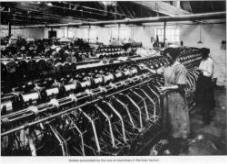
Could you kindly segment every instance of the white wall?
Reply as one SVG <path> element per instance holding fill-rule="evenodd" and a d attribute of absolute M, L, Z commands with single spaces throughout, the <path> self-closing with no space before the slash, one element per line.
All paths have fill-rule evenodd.
<path fill-rule="evenodd" d="M 180 36 L 186 46 L 199 47 L 205 47 L 210 48 L 211 53 L 210 54 L 214 61 L 215 66 L 214 75 L 214 76 L 218 78 L 218 85 L 226 85 L 226 80 L 227 80 L 225 76 L 226 75 L 225 71 L 227 66 L 226 65 L 226 50 L 221 48 L 221 42 L 222 40 L 226 40 L 226 25 L 224 24 L 210 24 L 206 25 L 202 25 L 201 28 L 201 39 L 203 43 L 201 44 L 196 43 L 199 41 L 200 35 L 200 29 L 199 25 L 182 25 L 180 26 L 181 32 Z"/>
<path fill-rule="evenodd" d="M 151 42 L 151 37 L 155 37 L 155 28 L 158 26 L 135 26 L 131 29 L 133 29 L 133 34 L 132 39 L 138 42 L 142 42 L 143 46 L 147 48 L 153 48 L 153 46 Z"/>
<path fill-rule="evenodd" d="M 40 39 L 44 38 L 44 28 L 22 28 L 12 27 L 11 32 L 12 35 L 16 37 L 20 36 L 25 38 L 29 38 Z M 8 36 L 8 30 L 7 26 L 2 26 L 1 24 L 0 29 L 0 37 L 3 37 Z"/>

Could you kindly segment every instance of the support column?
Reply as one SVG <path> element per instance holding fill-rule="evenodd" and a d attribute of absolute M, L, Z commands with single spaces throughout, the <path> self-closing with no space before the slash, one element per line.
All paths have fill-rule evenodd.
<path fill-rule="evenodd" d="M 166 38 L 166 22 L 164 22 L 164 33 L 163 40 L 165 46 Z"/>
<path fill-rule="evenodd" d="M 120 24 L 118 24 L 118 42 L 120 38 L 120 36 L 119 38 L 120 32 Z"/>
<path fill-rule="evenodd" d="M 11 37 L 11 18 L 8 20 L 8 37 Z M 11 10 L 9 7 L 9 12 L 10 14 Z M 10 16 L 11 17 L 11 13 Z"/>
<path fill-rule="evenodd" d="M 91 26 L 89 24 L 88 31 L 88 42 L 90 42 L 90 34 Z"/>
<path fill-rule="evenodd" d="M 64 30 L 64 37 L 67 38 L 68 38 L 68 26 L 66 26 Z"/>
<path fill-rule="evenodd" d="M 8 37 L 11 37 L 11 21 L 9 19 L 8 26 Z"/>

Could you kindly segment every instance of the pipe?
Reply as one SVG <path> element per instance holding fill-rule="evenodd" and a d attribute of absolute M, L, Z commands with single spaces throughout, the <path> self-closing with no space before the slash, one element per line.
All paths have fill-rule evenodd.
<path fill-rule="evenodd" d="M 224 18 L 226 17 L 226 13 L 224 12 L 214 12 L 212 13 L 208 13 L 196 14 L 192 14 L 179 16 L 175 16 L 171 17 L 172 16 L 155 17 L 139 18 L 134 19 L 118 20 L 112 21 L 114 20 L 109 21 L 105 21 L 91 22 L 83 23 L 83 25 L 87 24 L 92 25 L 99 25 L 114 24 L 137 23 L 141 23 L 158 22 L 165 22 L 178 21 L 193 20 L 210 19 L 220 18 Z"/>
<path fill-rule="evenodd" d="M 223 12 L 216 12 L 208 13 L 196 14 L 192 14 L 177 16 L 169 16 L 155 17 L 137 18 L 133 19 L 115 20 L 103 21 L 89 22 L 71 23 L 65 24 L 61 24 L 43 25 L 38 25 L 22 26 L 25 28 L 32 28 L 49 27 L 53 27 L 72 26 L 82 26 L 95 25 L 99 25 L 118 24 L 133 24 L 142 23 L 161 22 L 166 22 L 179 21 L 194 20 L 211 19 L 220 18 L 224 18 L 226 17 L 226 13 L 225 11 Z"/>

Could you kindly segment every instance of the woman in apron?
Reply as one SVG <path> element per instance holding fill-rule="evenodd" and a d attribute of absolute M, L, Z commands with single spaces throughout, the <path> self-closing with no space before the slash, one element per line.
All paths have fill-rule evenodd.
<path fill-rule="evenodd" d="M 187 103 L 185 98 L 185 94 L 184 87 L 185 87 L 187 83 L 186 79 L 187 71 L 184 65 L 180 63 L 177 59 L 178 53 L 178 49 L 176 48 L 169 48 L 164 51 L 164 55 L 168 57 L 171 64 L 166 67 L 163 67 L 156 70 L 151 69 L 145 66 L 141 66 L 144 68 L 148 70 L 152 73 L 159 74 L 163 74 L 165 82 L 165 86 L 160 89 L 163 90 L 173 90 L 167 95 L 168 103 L 168 119 L 170 122 L 170 137 L 173 139 L 182 139 L 184 140 L 188 138 L 190 132 L 189 111 Z"/>

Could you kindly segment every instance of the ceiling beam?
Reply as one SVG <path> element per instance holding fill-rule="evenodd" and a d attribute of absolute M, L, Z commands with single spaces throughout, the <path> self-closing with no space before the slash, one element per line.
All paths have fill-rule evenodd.
<path fill-rule="evenodd" d="M 187 10 L 189 12 L 193 12 L 192 9 L 190 2 L 191 1 L 183 1 L 181 2 L 184 9 L 185 10 Z"/>
<path fill-rule="evenodd" d="M 143 6 L 151 10 L 165 15 L 169 16 L 186 15 L 191 13 L 182 9 L 171 5 L 165 2 L 157 1 L 133 1 L 133 3 Z"/>
<path fill-rule="evenodd" d="M 79 6 L 86 9 L 88 9 L 98 11 L 105 13 L 110 13 L 108 14 L 116 15 L 120 16 L 125 17 L 125 15 L 118 12 L 108 11 L 101 9 L 91 7 L 82 5 Z M 75 6 L 75 4 L 69 2 L 65 2 L 63 3 L 68 3 Z"/>
<path fill-rule="evenodd" d="M 124 13 L 128 14 L 126 15 L 129 16 L 130 18 L 134 18 L 134 17 L 129 11 L 127 6 L 123 5 L 118 4 L 120 5 L 119 6 L 122 10 L 123 8 Z"/>
<path fill-rule="evenodd" d="M 185 15 L 192 14 L 191 12 L 184 10 L 180 8 L 180 0 L 176 0 L 174 6 L 169 4 L 170 3 L 155 1 L 141 1 L 135 2 L 133 3 L 139 4 L 148 8 L 151 10 L 165 15 L 172 16 Z M 200 23 L 205 23 L 205 21 L 192 20 L 195 22 Z M 188 2 L 189 7 L 191 8 L 190 2 L 188 1 L 182 1 L 184 2 Z"/>

